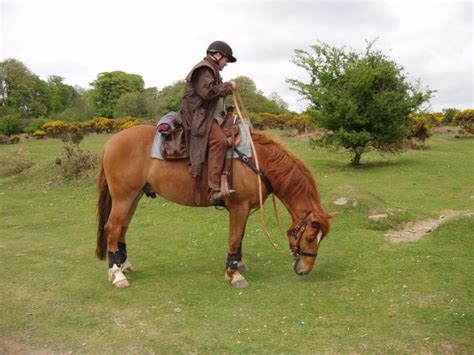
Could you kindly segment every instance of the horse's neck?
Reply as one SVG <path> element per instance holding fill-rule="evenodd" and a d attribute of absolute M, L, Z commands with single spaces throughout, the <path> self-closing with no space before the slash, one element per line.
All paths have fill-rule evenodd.
<path fill-rule="evenodd" d="M 301 198 L 294 196 L 288 196 L 279 194 L 275 191 L 276 195 L 284 205 L 289 213 L 292 217 L 293 221 L 298 221 L 309 211 L 314 209 L 313 205 L 309 197 L 305 196 Z"/>
<path fill-rule="evenodd" d="M 268 148 L 256 145 L 258 155 L 262 157 L 262 166 L 263 170 L 267 175 L 272 185 L 275 194 L 282 202 L 294 220 L 300 219 L 310 210 L 320 209 L 317 193 L 312 187 L 315 183 L 307 180 L 310 178 L 304 173 L 296 165 L 300 163 L 293 161 L 291 164 L 297 164 L 293 166 L 288 165 L 288 171 L 281 171 L 270 164 L 290 164 L 288 161 L 282 162 L 276 161 L 272 159 L 276 149 L 283 149 L 278 147 Z M 294 159 L 288 156 L 287 159 Z"/>

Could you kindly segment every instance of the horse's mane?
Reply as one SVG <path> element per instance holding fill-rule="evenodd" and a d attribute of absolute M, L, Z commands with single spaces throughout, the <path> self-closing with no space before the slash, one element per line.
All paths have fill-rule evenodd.
<path fill-rule="evenodd" d="M 316 198 L 317 203 L 319 206 L 319 197 L 316 186 L 315 180 L 307 165 L 299 158 L 287 150 L 279 143 L 263 135 L 257 134 L 251 134 L 255 143 L 263 147 L 269 151 L 268 157 L 265 162 L 260 162 L 265 165 L 264 170 L 273 185 L 280 187 L 278 193 L 282 198 L 301 194 L 308 197 L 312 196 Z"/>
<path fill-rule="evenodd" d="M 315 180 L 308 166 L 299 158 L 287 150 L 279 143 L 263 135 L 252 133 L 253 141 L 267 151 L 268 156 L 266 160 L 261 162 L 263 170 L 267 175 L 278 197 L 284 201 L 296 196 L 301 196 L 301 200 L 306 199 L 312 205 L 313 211 L 317 216 L 322 228 L 324 236 L 329 232 L 329 223 L 328 219 L 332 217 L 322 209 L 319 196 L 317 189 Z"/>

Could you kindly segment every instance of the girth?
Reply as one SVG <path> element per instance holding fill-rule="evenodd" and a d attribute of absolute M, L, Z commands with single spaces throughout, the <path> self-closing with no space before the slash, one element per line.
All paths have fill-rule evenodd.
<path fill-rule="evenodd" d="M 234 147 L 234 151 L 236 152 L 239 157 L 239 159 L 247 165 L 253 172 L 259 176 L 265 185 L 266 189 L 267 189 L 268 193 L 272 193 L 273 189 L 271 184 L 267 176 L 264 172 L 257 168 L 255 164 L 248 156 L 243 153 L 238 149 Z"/>

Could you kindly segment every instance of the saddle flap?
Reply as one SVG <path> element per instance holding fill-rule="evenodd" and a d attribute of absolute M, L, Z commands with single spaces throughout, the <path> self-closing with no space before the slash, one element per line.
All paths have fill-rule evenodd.
<path fill-rule="evenodd" d="M 221 126 L 226 137 L 227 137 L 228 145 L 230 147 L 238 145 L 240 143 L 241 139 L 240 129 L 236 122 L 236 118 L 232 113 L 228 113 L 225 118 L 224 121 Z"/>

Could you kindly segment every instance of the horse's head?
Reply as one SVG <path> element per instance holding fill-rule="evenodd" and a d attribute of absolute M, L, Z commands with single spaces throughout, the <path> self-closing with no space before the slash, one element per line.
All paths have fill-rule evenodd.
<path fill-rule="evenodd" d="M 311 272 L 314 266 L 319 247 L 322 240 L 329 230 L 329 226 L 328 219 L 332 217 L 331 215 L 327 214 L 322 215 L 318 214 L 313 211 L 308 211 L 303 219 L 287 231 L 290 249 L 294 257 L 294 270 L 299 275 L 305 275 Z"/>

